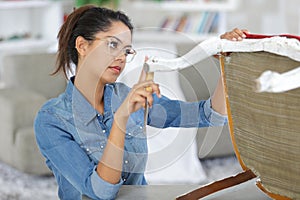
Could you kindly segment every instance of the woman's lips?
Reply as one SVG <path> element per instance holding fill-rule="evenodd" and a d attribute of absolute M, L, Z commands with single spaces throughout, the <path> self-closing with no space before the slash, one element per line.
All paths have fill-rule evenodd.
<path fill-rule="evenodd" d="M 113 66 L 109 67 L 110 69 L 117 73 L 120 73 L 121 69 L 121 67 L 117 66 Z"/>

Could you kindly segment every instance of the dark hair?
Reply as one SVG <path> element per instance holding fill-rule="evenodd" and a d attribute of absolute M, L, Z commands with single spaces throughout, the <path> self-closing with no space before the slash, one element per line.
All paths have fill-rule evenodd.
<path fill-rule="evenodd" d="M 133 27 L 131 23 L 129 18 L 123 12 L 111 10 L 106 8 L 98 7 L 91 5 L 87 5 L 79 8 L 75 10 L 68 16 L 66 21 L 62 26 L 57 36 L 58 40 L 58 44 L 57 67 L 52 74 L 56 74 L 61 71 L 65 72 L 64 73 L 65 77 L 67 77 L 67 71 L 71 69 L 71 61 L 77 66 L 78 62 L 78 55 L 77 51 L 75 47 L 76 37 L 81 36 L 87 40 L 91 40 L 95 39 L 95 34 L 99 32 L 103 32 L 108 31 L 112 23 L 112 22 L 121 21 L 129 28 L 132 33 Z"/>

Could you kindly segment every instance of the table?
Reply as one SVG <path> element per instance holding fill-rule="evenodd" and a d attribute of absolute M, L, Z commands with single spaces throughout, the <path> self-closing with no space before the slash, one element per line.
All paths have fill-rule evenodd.
<path fill-rule="evenodd" d="M 202 186 L 198 185 L 158 185 L 136 186 L 131 186 L 125 185 L 121 187 L 118 195 L 117 200 L 170 200 L 174 199 L 178 196 L 193 190 Z M 239 199 L 248 200 L 272 200 L 267 195 L 257 188 L 255 184 L 255 180 L 251 180 L 237 186 L 227 189 L 221 191 L 208 196 L 201 199 L 208 200 L 241 200 Z"/>

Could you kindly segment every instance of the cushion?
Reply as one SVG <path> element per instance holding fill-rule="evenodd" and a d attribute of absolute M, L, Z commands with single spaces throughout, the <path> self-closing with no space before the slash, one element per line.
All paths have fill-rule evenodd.
<path fill-rule="evenodd" d="M 64 91 L 66 85 L 66 81 L 62 75 L 53 76 L 49 75 L 54 71 L 56 59 L 56 54 L 52 53 L 29 53 L 27 54 L 12 54 L 6 55 L 3 59 L 3 74 L 5 74 L 3 81 L 4 87 L 19 87 L 29 89 L 42 94 L 47 98 L 51 98 L 55 97 L 59 94 Z"/>

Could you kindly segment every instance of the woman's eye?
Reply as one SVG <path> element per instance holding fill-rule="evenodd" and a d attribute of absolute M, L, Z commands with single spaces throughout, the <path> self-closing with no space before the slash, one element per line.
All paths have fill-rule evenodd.
<path fill-rule="evenodd" d="M 128 49 L 125 49 L 125 54 L 126 56 L 130 54 L 133 54 L 132 50 L 130 48 L 126 48 Z"/>
<path fill-rule="evenodd" d="M 108 44 L 110 48 L 117 49 L 119 45 L 118 42 L 114 41 L 110 41 L 109 44 Z"/>

